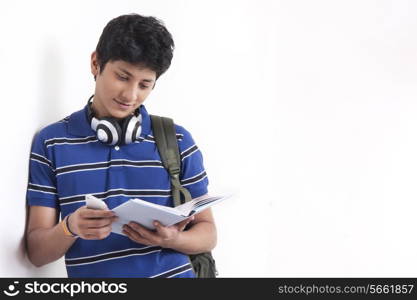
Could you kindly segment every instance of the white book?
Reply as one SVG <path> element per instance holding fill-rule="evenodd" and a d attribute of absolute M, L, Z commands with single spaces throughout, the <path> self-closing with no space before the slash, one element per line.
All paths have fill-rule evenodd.
<path fill-rule="evenodd" d="M 120 219 L 112 223 L 112 232 L 124 235 L 122 232 L 122 228 L 124 224 L 128 224 L 130 221 L 134 221 L 151 230 L 155 229 L 153 222 L 156 221 L 160 222 L 163 226 L 170 226 L 182 221 L 193 215 L 198 213 L 230 197 L 230 195 L 224 196 L 210 196 L 206 195 L 192 200 L 176 207 L 170 207 L 156 204 L 136 198 L 128 201 L 112 209 Z M 87 207 L 97 209 L 105 209 L 105 202 L 91 195 L 86 195 L 86 199 Z"/>

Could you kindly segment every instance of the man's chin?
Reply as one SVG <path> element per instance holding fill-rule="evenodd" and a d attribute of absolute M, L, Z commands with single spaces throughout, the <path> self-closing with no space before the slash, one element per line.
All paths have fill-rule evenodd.
<path fill-rule="evenodd" d="M 134 111 L 123 112 L 119 111 L 115 111 L 111 112 L 111 117 L 119 120 L 123 119 L 127 117 L 133 113 Z"/>

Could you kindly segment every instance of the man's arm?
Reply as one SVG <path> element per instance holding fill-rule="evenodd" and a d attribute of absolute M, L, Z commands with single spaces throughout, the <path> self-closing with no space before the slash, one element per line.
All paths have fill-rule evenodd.
<path fill-rule="evenodd" d="M 30 206 L 28 227 L 27 230 L 27 247 L 29 260 L 36 266 L 42 266 L 58 259 L 64 255 L 76 240 L 76 238 L 65 234 L 62 224 L 58 222 L 58 214 L 55 208 L 36 206 Z M 85 206 L 79 208 L 69 216 L 68 225 L 72 232 L 84 239 L 104 239 L 111 233 L 111 224 L 117 219 L 112 211 L 108 210 L 97 210 L 89 209 Z"/>
<path fill-rule="evenodd" d="M 66 235 L 65 234 L 61 225 L 58 221 L 58 213 L 55 208 L 39 206 L 29 206 L 29 218 L 27 232 L 26 236 L 28 256 L 29 260 L 36 266 L 39 267 L 54 261 L 58 259 L 64 255 L 74 242 L 76 238 Z"/>

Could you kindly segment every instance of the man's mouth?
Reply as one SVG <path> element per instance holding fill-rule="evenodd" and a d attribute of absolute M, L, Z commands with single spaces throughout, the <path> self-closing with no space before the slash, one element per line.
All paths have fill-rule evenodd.
<path fill-rule="evenodd" d="M 130 105 L 131 104 L 126 104 L 115 99 L 113 100 L 120 105 L 122 105 L 124 107 L 129 107 Z"/>

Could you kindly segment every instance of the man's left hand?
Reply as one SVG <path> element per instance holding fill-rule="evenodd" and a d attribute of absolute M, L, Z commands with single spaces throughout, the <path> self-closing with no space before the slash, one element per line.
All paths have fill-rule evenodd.
<path fill-rule="evenodd" d="M 157 231 L 152 231 L 146 228 L 135 222 L 128 222 L 130 223 L 123 226 L 123 233 L 127 235 L 130 239 L 138 243 L 149 246 L 159 246 L 163 248 L 171 248 L 175 243 L 181 233 L 190 222 L 194 220 L 194 215 L 181 222 L 174 225 L 168 227 L 163 225 L 156 221 L 154 221 L 154 225 Z"/>

